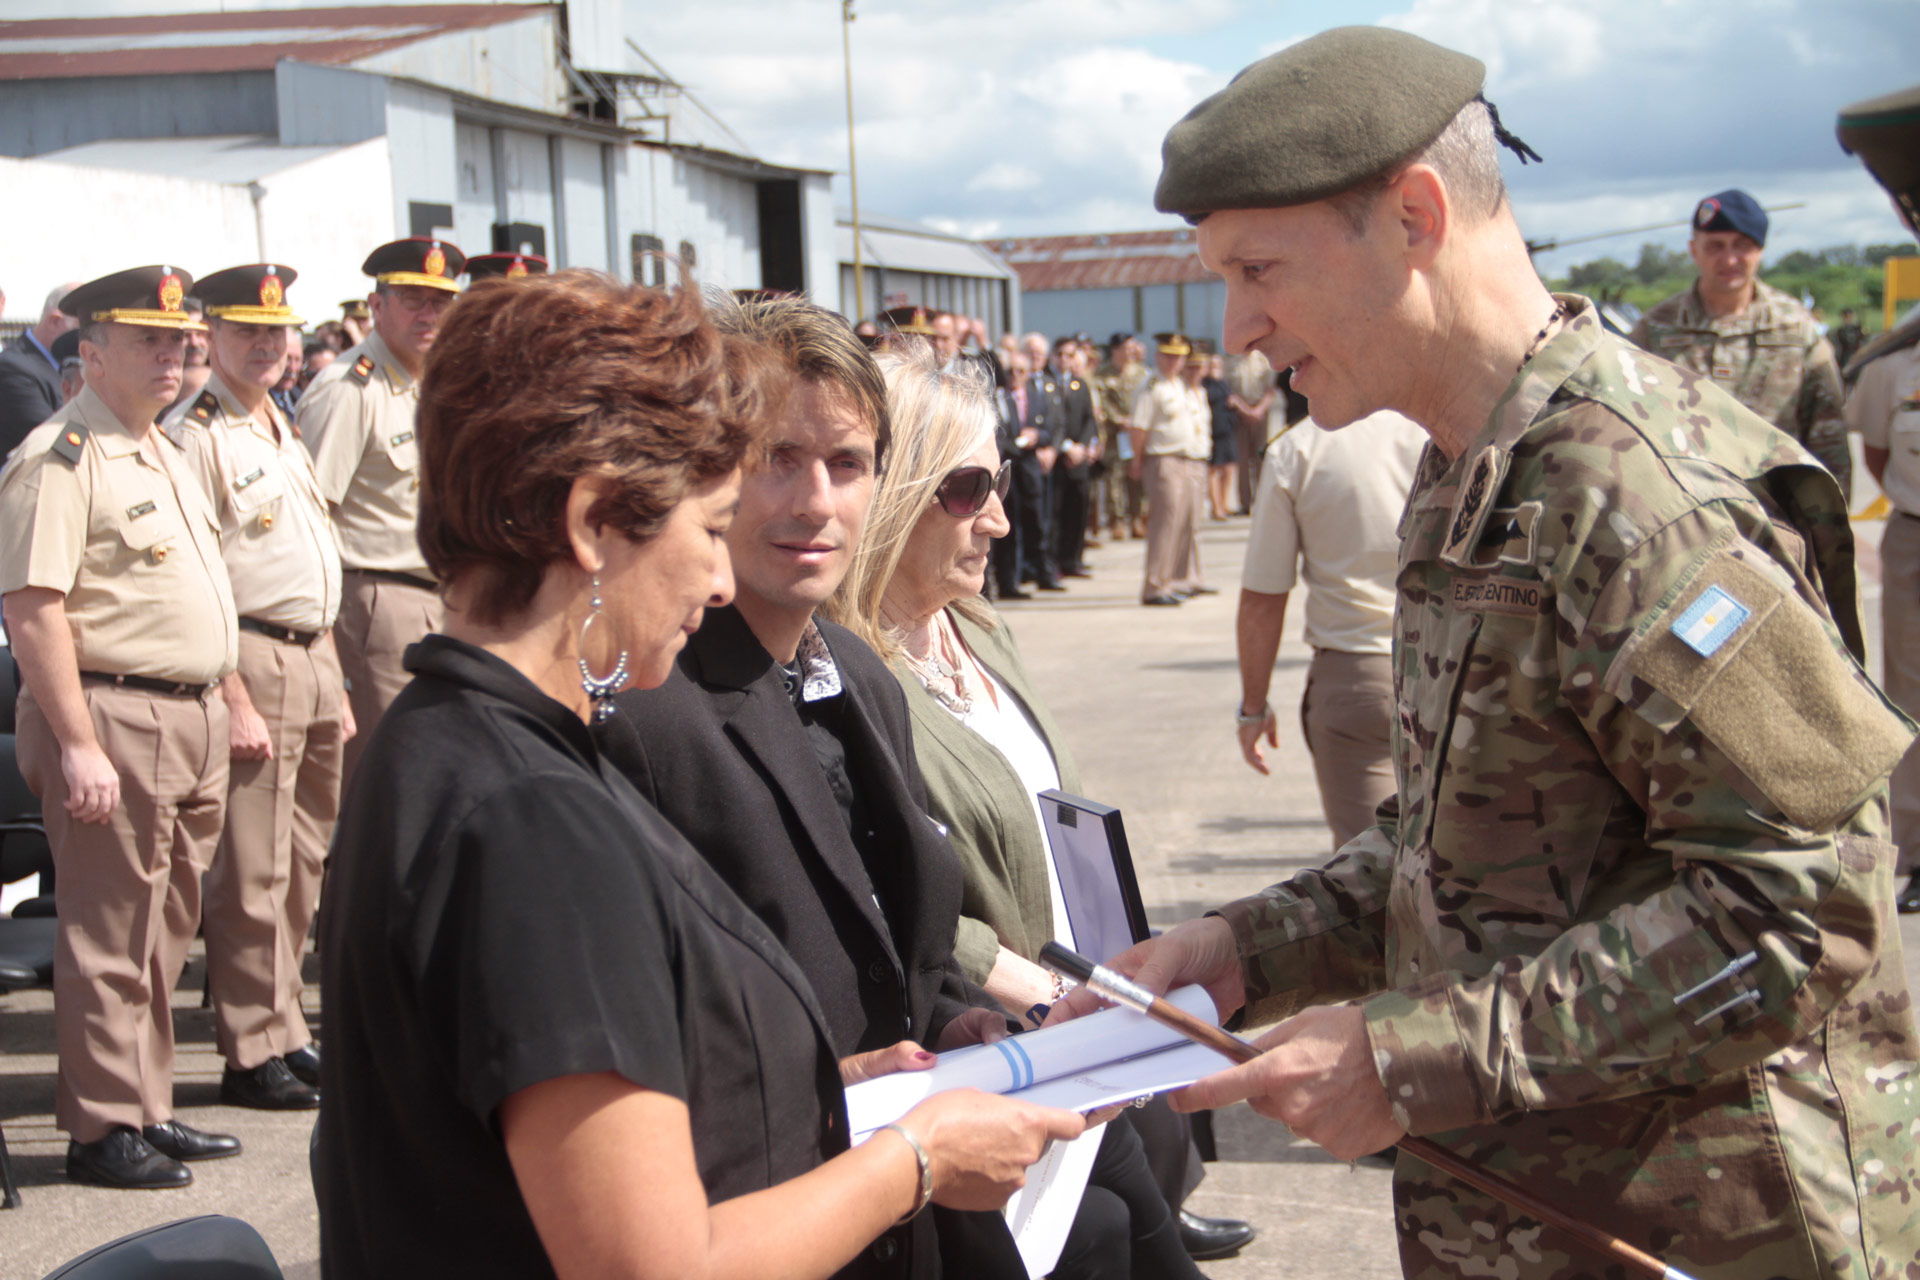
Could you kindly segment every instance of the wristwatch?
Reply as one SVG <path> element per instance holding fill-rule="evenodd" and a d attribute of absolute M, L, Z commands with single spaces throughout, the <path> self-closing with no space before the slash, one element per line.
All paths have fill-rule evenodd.
<path fill-rule="evenodd" d="M 1274 713 L 1270 703 L 1264 703 L 1259 712 L 1252 714 L 1243 713 L 1239 709 L 1239 703 L 1235 708 L 1235 720 L 1237 728 L 1256 727 L 1264 724 Z"/>

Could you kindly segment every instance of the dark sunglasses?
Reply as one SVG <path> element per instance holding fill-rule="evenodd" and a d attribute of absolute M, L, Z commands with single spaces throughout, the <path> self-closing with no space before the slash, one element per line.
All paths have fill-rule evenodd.
<path fill-rule="evenodd" d="M 934 493 L 939 504 L 949 515 L 959 518 L 973 517 L 984 507 L 988 494 L 992 493 L 1004 501 L 1010 485 L 1012 462 L 1004 461 L 996 470 L 978 466 L 962 467 L 951 472 L 942 480 Z"/>

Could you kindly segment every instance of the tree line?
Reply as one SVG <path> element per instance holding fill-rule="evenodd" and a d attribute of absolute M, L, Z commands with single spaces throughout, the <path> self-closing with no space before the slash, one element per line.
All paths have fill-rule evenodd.
<path fill-rule="evenodd" d="M 1793 250 L 1762 267 L 1762 280 L 1797 297 L 1810 296 L 1828 322 L 1837 324 L 1840 310 L 1851 307 L 1868 333 L 1880 329 L 1884 294 L 1883 262 L 1890 257 L 1916 255 L 1920 250 L 1911 244 L 1837 245 L 1814 250 Z M 1697 274 L 1687 253 L 1650 242 L 1642 244 L 1637 260 L 1630 264 L 1608 256 L 1571 267 L 1564 278 L 1548 282 L 1554 288 L 1582 294 L 1613 304 L 1625 303 L 1643 311 L 1664 298 L 1689 287 Z"/>

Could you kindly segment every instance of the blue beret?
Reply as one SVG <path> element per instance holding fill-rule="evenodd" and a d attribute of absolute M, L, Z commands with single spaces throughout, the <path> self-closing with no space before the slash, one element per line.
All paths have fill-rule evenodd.
<path fill-rule="evenodd" d="M 1761 246 L 1765 245 L 1769 224 L 1768 215 L 1757 201 L 1745 191 L 1729 189 L 1706 198 L 1697 206 L 1692 222 L 1694 232 L 1729 231 L 1744 234 Z"/>

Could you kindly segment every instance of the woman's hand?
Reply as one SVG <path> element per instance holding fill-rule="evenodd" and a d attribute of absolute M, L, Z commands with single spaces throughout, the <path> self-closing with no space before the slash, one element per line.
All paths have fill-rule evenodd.
<path fill-rule="evenodd" d="M 937 1051 L 944 1052 L 975 1044 L 989 1044 L 1007 1038 L 1005 1017 L 997 1011 L 983 1008 L 971 1008 L 952 1019 L 943 1027 L 934 1047 Z"/>
<path fill-rule="evenodd" d="M 912 1109 L 899 1123 L 917 1138 L 929 1155 L 933 1177 L 934 1202 L 950 1208 L 973 1211 L 999 1210 L 1025 1183 L 1026 1169 L 1040 1158 L 1049 1140 L 1077 1138 L 1087 1125 L 1079 1114 L 970 1090 L 954 1090 L 933 1096 Z"/>
<path fill-rule="evenodd" d="M 928 1070 L 937 1062 L 936 1056 L 911 1040 L 905 1040 L 882 1049 L 851 1055 L 840 1060 L 839 1069 L 843 1087 L 878 1077 L 899 1072 Z"/>
<path fill-rule="evenodd" d="M 1050 972 L 1001 945 L 992 968 L 983 985 L 985 990 L 1017 1017 L 1031 1025 L 1039 1025 L 1026 1015 L 1035 1005 L 1045 1006 L 1053 999 L 1053 977 Z"/>

